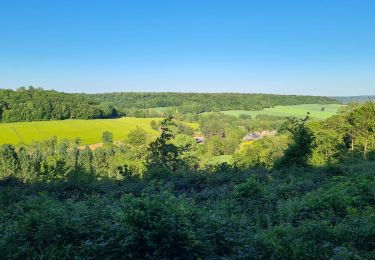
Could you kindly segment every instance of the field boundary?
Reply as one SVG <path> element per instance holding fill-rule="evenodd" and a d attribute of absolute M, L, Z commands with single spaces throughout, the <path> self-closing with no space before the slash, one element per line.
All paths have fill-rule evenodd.
<path fill-rule="evenodd" d="M 23 144 L 24 141 L 22 137 L 16 129 L 15 127 L 11 127 L 11 128 L 19 139 L 21 143 L 22 142 Z"/>

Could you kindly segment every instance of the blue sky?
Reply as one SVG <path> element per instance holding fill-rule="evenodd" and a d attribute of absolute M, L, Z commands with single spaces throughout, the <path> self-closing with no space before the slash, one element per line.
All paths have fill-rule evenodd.
<path fill-rule="evenodd" d="M 276 1 L 266 0 L 160 0 L 86 1 L 82 0 L 46 1 L 1 1 L 0 10 L 0 88 L 15 88 L 28 85 L 69 92 L 155 91 L 212 92 L 243 92 L 321 95 L 352 95 L 375 94 L 375 0 Z"/>

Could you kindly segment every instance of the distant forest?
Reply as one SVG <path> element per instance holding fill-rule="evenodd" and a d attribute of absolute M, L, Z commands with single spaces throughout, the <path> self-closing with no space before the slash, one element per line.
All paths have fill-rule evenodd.
<path fill-rule="evenodd" d="M 356 96 L 338 97 L 331 97 L 334 99 L 340 102 L 341 103 L 346 104 L 354 102 L 360 103 L 364 103 L 370 100 L 375 100 L 375 95 L 370 95 L 372 96 Z"/>
<path fill-rule="evenodd" d="M 162 113 L 149 109 L 157 107 L 176 107 L 179 114 L 198 114 L 203 112 L 241 109 L 244 110 L 257 110 L 278 105 L 291 105 L 315 103 L 323 104 L 334 103 L 338 101 L 327 97 L 314 96 L 277 95 L 265 94 L 207 93 L 134 93 L 74 94 L 59 92 L 52 90 L 46 90 L 31 87 L 27 88 L 22 87 L 15 91 L 8 89 L 0 89 L 0 121 L 5 122 L 34 121 L 43 120 L 84 119 L 112 118 L 122 116 L 147 117 L 159 117 L 164 116 Z"/>
<path fill-rule="evenodd" d="M 0 89 L 0 118 L 2 122 L 36 121 L 43 120 L 83 119 L 112 118 L 118 116 L 117 112 L 111 105 L 104 102 L 100 103 L 89 98 L 81 94 L 70 94 L 49 90 L 38 89 L 30 87 L 28 89 L 24 88 L 20 88 L 16 91 L 5 89 Z"/>
<path fill-rule="evenodd" d="M 173 92 L 153 93 L 120 92 L 118 93 L 110 93 L 86 95 L 99 102 L 110 101 L 113 105 L 121 110 L 132 108 L 144 109 L 158 107 L 166 107 L 173 106 L 178 107 L 180 113 L 189 113 L 218 112 L 224 110 L 257 110 L 278 105 L 288 105 L 309 104 L 316 103 L 320 104 L 337 103 L 338 101 L 327 97 L 319 96 L 307 96 L 285 95 L 263 94 L 220 93 L 177 93 Z"/>

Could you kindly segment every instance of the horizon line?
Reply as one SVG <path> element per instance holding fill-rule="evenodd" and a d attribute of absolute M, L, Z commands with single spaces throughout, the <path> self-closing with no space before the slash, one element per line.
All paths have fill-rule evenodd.
<path fill-rule="evenodd" d="M 31 85 L 27 87 L 21 86 L 17 88 L 4 88 L 0 87 L 0 89 L 16 91 L 22 88 L 28 89 L 29 87 L 33 87 L 34 89 L 38 89 L 48 91 L 54 91 L 63 93 L 74 94 L 85 94 L 90 95 L 103 94 L 126 93 L 161 93 L 184 94 L 242 94 L 265 95 L 271 95 L 292 96 L 301 96 L 324 97 L 375 97 L 375 93 L 373 94 L 350 95 L 320 95 L 302 94 L 278 93 L 272 92 L 274 93 L 268 92 L 229 92 L 225 91 L 221 92 L 212 92 L 208 91 L 204 92 L 196 91 L 123 91 L 101 92 L 74 92 L 58 90 L 52 88 L 48 89 L 41 87 L 35 87 Z"/>

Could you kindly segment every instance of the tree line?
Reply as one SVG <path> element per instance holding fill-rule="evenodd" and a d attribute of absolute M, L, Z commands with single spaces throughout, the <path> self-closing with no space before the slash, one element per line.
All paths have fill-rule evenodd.
<path fill-rule="evenodd" d="M 164 117 L 169 114 L 177 115 L 184 115 L 192 121 L 198 113 L 237 109 L 250 110 L 256 110 L 279 105 L 293 105 L 309 103 L 317 103 L 321 104 L 336 103 L 338 102 L 327 97 L 313 96 L 278 95 L 262 94 L 246 94 L 224 93 L 217 94 L 199 93 L 118 93 L 92 94 L 71 94 L 38 88 L 31 87 L 27 88 L 22 87 L 15 91 L 6 89 L 0 89 L 0 121 L 5 122 L 76 119 L 86 119 L 113 118 L 121 116 L 142 117 Z M 169 107 L 164 112 L 153 110 L 157 107 Z"/>
<path fill-rule="evenodd" d="M 156 93 L 119 92 L 114 93 L 94 94 L 86 94 L 90 97 L 99 102 L 107 101 L 112 103 L 116 107 L 121 110 L 132 109 L 145 109 L 159 107 L 178 107 L 179 113 L 190 113 L 217 112 L 227 110 L 257 110 L 278 105 L 287 105 L 310 104 L 316 103 L 321 104 L 337 103 L 338 101 L 327 97 L 319 96 L 282 95 L 266 94 L 216 93 L 176 93 L 172 92 Z"/>
<path fill-rule="evenodd" d="M 89 99 L 81 94 L 70 94 L 30 87 L 28 88 L 20 88 L 16 91 L 5 89 L 0 89 L 0 121 L 5 122 L 33 121 L 50 120 L 79 119 L 113 118 L 118 116 L 118 112 L 110 103 L 106 102 L 100 103 Z"/>

